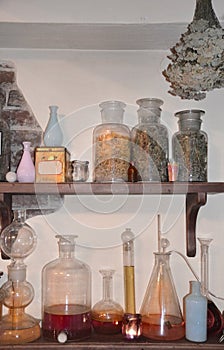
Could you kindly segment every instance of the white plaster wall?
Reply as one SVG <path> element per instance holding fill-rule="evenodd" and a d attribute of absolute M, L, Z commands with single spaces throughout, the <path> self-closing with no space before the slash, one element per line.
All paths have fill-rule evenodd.
<path fill-rule="evenodd" d="M 208 133 L 209 143 L 209 166 L 208 173 L 209 181 L 224 181 L 223 144 L 223 89 L 214 91 L 208 94 L 206 99 L 200 102 L 184 101 L 167 93 L 169 86 L 162 76 L 162 71 L 168 63 L 166 51 L 121 51 L 117 52 L 105 51 L 98 52 L 84 51 L 65 51 L 9 50 L 0 49 L 0 59 L 12 60 L 17 65 L 18 83 L 42 127 L 45 128 L 48 118 L 48 106 L 56 103 L 59 107 L 59 113 L 65 115 L 60 119 L 65 138 L 64 143 L 74 158 L 91 159 L 92 131 L 94 126 L 101 121 L 98 103 L 104 100 L 118 99 L 127 103 L 125 122 L 131 127 L 137 123 L 136 99 L 142 97 L 157 97 L 164 100 L 162 121 L 169 129 L 170 137 L 177 129 L 177 122 L 173 115 L 176 111 L 191 108 L 200 108 L 206 111 L 201 128 Z M 42 217 L 37 217 L 30 220 L 38 235 L 38 243 L 36 251 L 26 260 L 28 267 L 27 279 L 33 284 L 36 294 L 33 302 L 28 309 L 34 315 L 40 318 L 41 290 L 41 269 L 45 263 L 57 257 L 57 243 L 54 237 L 56 233 L 78 233 L 76 256 L 91 266 L 93 278 L 93 291 L 92 296 L 93 304 L 101 298 L 101 280 L 98 270 L 103 267 L 110 267 L 116 270 L 114 281 L 114 298 L 123 305 L 122 249 L 120 236 L 126 227 L 131 227 L 136 234 L 135 251 L 137 308 L 139 310 L 151 272 L 154 260 L 153 251 L 157 251 L 157 224 L 156 215 L 160 211 L 162 223 L 162 232 L 171 242 L 170 248 L 185 253 L 185 209 L 183 196 L 149 196 L 144 198 L 123 196 L 119 197 L 107 196 L 98 197 L 81 196 L 77 197 L 66 197 L 63 207 L 57 213 Z M 197 223 L 197 236 L 214 238 L 210 250 L 210 287 L 216 294 L 224 296 L 223 257 L 224 236 L 223 231 L 223 217 L 224 195 L 209 196 L 207 205 L 200 210 Z M 181 304 L 183 296 L 188 292 L 188 281 L 193 277 L 188 268 L 181 258 L 174 254 L 171 257 L 172 270 Z M 22 12 L 15 6 L 15 13 L 10 5 L 18 3 L 13 1 L 1 1 L 6 13 L 22 20 Z M 189 259 L 199 275 L 200 273 L 200 256 L 198 248 L 197 257 Z M 136 1 L 132 10 L 127 6 L 130 21 L 134 20 L 136 13 L 140 10 Z M 177 21 L 187 19 L 180 9 L 175 16 Z M 5 270 L 8 262 L 1 261 L 1 269 Z M 223 301 L 216 301 L 222 311 L 224 307 Z M 163 1 L 151 2 L 156 6 L 162 6 Z M 182 5 L 189 3 L 194 4 L 194 1 L 181 1 Z M 171 1 L 177 7 L 180 1 Z M 58 12 L 55 12 L 55 19 L 59 18 Z M 102 12 L 99 5 L 97 13 Z M 214 0 L 215 5 L 222 3 Z M 41 1 L 40 12 L 44 5 Z M 54 13 L 52 7 L 49 16 Z M 141 1 L 145 6 L 148 1 Z M 35 2 L 29 1 L 34 6 Z"/>

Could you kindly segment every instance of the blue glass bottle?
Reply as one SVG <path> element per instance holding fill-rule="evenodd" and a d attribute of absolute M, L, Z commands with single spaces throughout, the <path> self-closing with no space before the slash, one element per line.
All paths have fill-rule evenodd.
<path fill-rule="evenodd" d="M 185 332 L 185 336 L 187 340 L 195 342 L 205 342 L 207 339 L 207 298 L 201 294 L 201 286 L 200 282 L 196 281 L 190 281 L 190 294 L 186 295 L 184 299 L 185 315 L 185 323 L 186 327 Z"/>
<path fill-rule="evenodd" d="M 62 146 L 63 138 L 63 134 L 60 126 L 58 120 L 57 109 L 58 111 L 58 106 L 52 105 L 53 106 L 49 106 L 50 112 L 50 117 L 46 128 L 44 134 L 44 138 L 43 136 L 45 146 L 50 147 L 60 147 Z"/>

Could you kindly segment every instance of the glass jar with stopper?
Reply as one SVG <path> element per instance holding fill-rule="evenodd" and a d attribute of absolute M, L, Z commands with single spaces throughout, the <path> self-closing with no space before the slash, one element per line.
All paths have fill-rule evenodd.
<path fill-rule="evenodd" d="M 155 258 L 155 263 L 153 269 L 140 310 L 140 314 L 142 315 L 142 334 L 148 338 L 158 340 L 177 340 L 183 338 L 185 333 L 184 322 L 172 275 L 169 261 L 171 252 L 165 252 L 170 242 L 166 239 L 161 237 L 160 222 L 160 218 L 158 214 L 158 252 L 154 252 Z"/>
<path fill-rule="evenodd" d="M 75 258 L 75 235 L 57 235 L 59 250 L 59 257 L 45 265 L 42 270 L 42 324 L 43 336 L 48 339 L 55 340 L 62 344 L 69 341 L 81 340 L 87 338 L 91 335 L 91 270 L 87 264 Z"/>
<path fill-rule="evenodd" d="M 105 334 L 113 334 L 120 333 L 122 328 L 122 321 L 124 312 L 122 306 L 117 302 L 113 300 L 113 276 L 116 270 L 108 269 L 103 269 L 99 271 L 101 273 L 103 280 L 103 298 L 94 305 L 91 312 L 92 316 L 92 324 L 94 329 L 96 333 Z"/>
<path fill-rule="evenodd" d="M 0 344 L 20 344 L 34 341 L 40 337 L 40 331 L 39 320 L 38 320 L 25 312 L 25 308 L 32 302 L 34 295 L 34 290 L 31 284 L 26 281 L 26 266 L 23 261 L 23 259 L 30 255 L 33 251 L 36 245 L 36 235 L 34 231 L 26 222 L 26 210 L 16 210 L 14 213 L 14 217 L 13 222 L 2 231 L 0 238 L 0 242 L 1 248 L 5 255 L 11 257 L 11 262 L 8 266 L 8 281 L 3 284 L 2 290 L 5 294 L 3 305 L 8 309 L 8 313 L 2 317 L 2 320 L 0 324 Z"/>

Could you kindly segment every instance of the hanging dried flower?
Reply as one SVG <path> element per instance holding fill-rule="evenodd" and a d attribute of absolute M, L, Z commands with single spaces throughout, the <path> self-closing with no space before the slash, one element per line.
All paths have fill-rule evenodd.
<path fill-rule="evenodd" d="M 213 10 L 211 0 L 196 0 L 196 7 L 193 21 L 189 24 L 187 32 L 182 35 L 179 42 L 171 49 L 171 55 L 167 57 L 172 61 L 162 73 L 170 83 L 171 88 L 170 93 L 183 99 L 203 100 L 206 96 L 206 91 L 210 91 L 216 88 L 220 88 L 224 87 L 224 32 Z"/>

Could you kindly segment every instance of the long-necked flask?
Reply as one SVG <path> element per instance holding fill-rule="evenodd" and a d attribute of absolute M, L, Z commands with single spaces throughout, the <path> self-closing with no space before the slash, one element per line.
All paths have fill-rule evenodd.
<path fill-rule="evenodd" d="M 45 265 L 42 271 L 42 328 L 44 337 L 50 339 L 63 343 L 70 341 L 80 340 L 89 337 L 91 333 L 91 272 L 88 265 L 75 258 L 75 235 L 61 235 L 55 237 L 59 238 L 58 244 L 59 246 L 59 258 Z"/>
<path fill-rule="evenodd" d="M 50 115 L 48 123 L 45 130 L 43 138 L 44 138 L 44 142 L 45 146 L 50 147 L 58 147 L 62 146 L 63 139 L 63 135 L 60 124 L 59 125 L 57 110 L 58 110 L 58 106 L 52 105 L 53 106 L 49 106 L 50 111 Z"/>
<path fill-rule="evenodd" d="M 100 270 L 103 280 L 103 298 L 94 305 L 92 309 L 92 322 L 95 332 L 102 334 L 113 334 L 121 332 L 123 316 L 124 312 L 122 306 L 117 302 L 113 300 L 113 277 L 115 270 L 107 269 L 103 270 Z"/>
<path fill-rule="evenodd" d="M 177 295 L 169 263 L 171 252 L 155 252 L 155 261 L 152 273 L 143 301 L 140 311 L 142 318 L 142 334 L 148 338 L 158 340 L 175 340 L 183 338 L 185 333 L 184 326 L 184 322 Z"/>
<path fill-rule="evenodd" d="M 209 248 L 210 244 L 212 241 L 212 239 L 206 238 L 198 238 L 199 242 L 200 242 L 201 256 L 201 291 L 203 295 L 207 297 L 207 303 L 208 301 L 207 310 L 207 328 L 208 336 L 211 335 L 217 335 L 221 332 L 224 325 L 222 315 L 220 311 L 216 305 L 212 300 L 210 297 L 209 292 Z"/>

